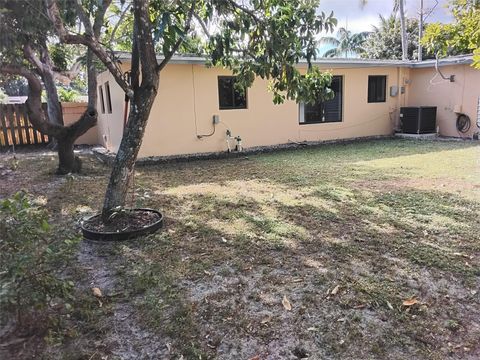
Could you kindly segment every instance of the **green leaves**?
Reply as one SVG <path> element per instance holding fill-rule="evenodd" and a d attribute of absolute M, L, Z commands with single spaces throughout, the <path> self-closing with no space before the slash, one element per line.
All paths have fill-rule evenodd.
<path fill-rule="evenodd" d="M 400 20 L 393 14 L 388 17 L 379 16 L 380 22 L 380 27 L 374 27 L 373 31 L 368 36 L 362 46 L 365 51 L 360 55 L 365 58 L 376 59 L 402 59 L 401 30 Z M 407 18 L 406 21 L 407 32 L 409 35 L 407 41 L 407 53 L 409 59 L 417 59 L 418 37 L 418 20 L 413 18 Z M 430 55 L 424 53 L 424 56 L 428 57 Z"/>
<path fill-rule="evenodd" d="M 337 31 L 337 37 L 323 37 L 320 39 L 320 43 L 326 44 L 335 46 L 334 48 L 326 51 L 323 55 L 323 57 L 342 56 L 346 57 L 350 57 L 355 55 L 360 54 L 364 51 L 363 45 L 369 33 L 367 32 L 353 33 L 342 27 Z"/>
<path fill-rule="evenodd" d="M 337 22 L 332 13 L 327 16 L 324 12 L 317 14 L 318 1 L 292 0 L 271 0 L 267 1 L 253 0 L 242 6 L 232 1 L 212 2 L 217 5 L 221 4 L 221 8 L 215 8 L 219 30 L 210 37 L 207 49 L 212 65 L 230 68 L 237 77 L 239 83 L 246 87 L 251 85 L 256 76 L 265 79 L 269 79 L 274 103 L 281 103 L 287 99 L 310 102 L 320 98 L 327 98 L 331 95 L 328 88 L 331 80 L 330 76 L 312 68 L 311 63 L 316 55 L 316 40 L 320 30 L 332 31 Z M 301 62 L 306 62 L 307 75 L 303 77 L 298 67 Z"/>
<path fill-rule="evenodd" d="M 430 50 L 443 56 L 450 55 L 475 53 L 473 66 L 480 68 L 479 60 L 480 42 L 480 4 L 466 1 L 467 0 L 454 0 L 450 7 L 456 22 L 450 24 L 432 23 L 427 26 L 424 36 L 421 41 L 423 45 Z"/>
<path fill-rule="evenodd" d="M 48 215 L 45 210 L 36 207 L 29 196 L 22 192 L 18 192 L 11 198 L 0 201 L 0 261 L 0 307 L 5 311 L 21 314 L 26 318 L 34 312 L 48 307 L 51 299 L 55 298 L 59 301 L 69 299 L 74 285 L 72 281 L 67 279 L 61 272 L 64 265 L 70 262 L 79 242 L 79 238 L 69 238 L 64 241 L 64 235 L 58 229 L 54 232 L 48 220 Z M 21 317 L 17 320 L 21 321 Z"/>

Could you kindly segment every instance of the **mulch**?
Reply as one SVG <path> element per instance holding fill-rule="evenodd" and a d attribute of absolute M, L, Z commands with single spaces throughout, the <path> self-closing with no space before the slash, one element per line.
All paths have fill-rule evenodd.
<path fill-rule="evenodd" d="M 88 230 L 102 233 L 131 231 L 140 230 L 151 225 L 160 220 L 160 216 L 154 212 L 136 209 L 138 210 L 127 210 L 120 212 L 114 214 L 108 223 L 104 223 L 100 215 L 94 217 L 83 223 L 83 227 Z"/>

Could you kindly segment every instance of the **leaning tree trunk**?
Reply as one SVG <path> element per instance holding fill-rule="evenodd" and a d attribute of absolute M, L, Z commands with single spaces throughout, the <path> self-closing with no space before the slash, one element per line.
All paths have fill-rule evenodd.
<path fill-rule="evenodd" d="M 89 97 L 88 108 L 78 121 L 68 126 L 64 126 L 63 117 L 55 82 L 55 74 L 53 70 L 53 63 L 48 52 L 46 43 L 39 47 L 39 58 L 28 41 L 24 46 L 24 56 L 37 70 L 43 81 L 47 96 L 47 116 L 41 107 L 41 98 L 42 86 L 34 74 L 24 68 L 13 67 L 3 67 L 3 71 L 7 73 L 21 75 L 27 78 L 29 85 L 29 95 L 26 103 L 30 121 L 35 129 L 52 138 L 55 142 L 59 159 L 58 174 L 77 173 L 81 171 L 81 161 L 74 153 L 74 141 L 97 123 L 97 115 L 95 103 L 97 94 L 96 89 L 96 74 L 92 52 L 88 50 L 87 59 L 88 87 Z"/>
<path fill-rule="evenodd" d="M 74 143 L 76 138 L 68 134 L 66 134 L 63 138 L 57 139 L 57 146 L 58 156 L 59 162 L 57 170 L 57 174 L 63 175 L 70 173 L 79 173 L 81 169 L 81 160 L 75 155 L 74 150 Z"/>
<path fill-rule="evenodd" d="M 28 80 L 29 92 L 28 97 L 26 102 L 27 114 L 33 128 L 43 134 L 53 137 L 58 141 L 59 165 L 58 172 L 63 174 L 71 172 L 78 172 L 80 169 L 80 161 L 75 157 L 73 149 L 73 144 L 75 140 L 89 129 L 96 124 L 97 116 L 96 110 L 89 108 L 78 121 L 68 126 L 63 126 L 49 121 L 48 117 L 42 107 L 41 95 L 42 91 L 42 84 L 35 73 L 24 67 L 6 64 L 0 65 L 0 74 L 24 76 Z"/>
<path fill-rule="evenodd" d="M 111 214 L 114 209 L 125 206 L 128 187 L 133 174 L 135 162 L 141 145 L 146 126 L 152 106 L 156 96 L 158 87 L 158 76 L 156 76 L 156 81 L 152 84 L 146 86 L 142 85 L 135 93 L 130 105 L 130 109 L 127 126 L 114 162 L 110 178 L 105 197 L 102 214 L 103 221 L 108 221 Z"/>
<path fill-rule="evenodd" d="M 106 193 L 102 213 L 103 222 L 108 222 L 111 214 L 116 208 L 125 206 L 128 187 L 134 171 L 135 162 L 140 148 L 147 123 L 153 103 L 156 97 L 159 84 L 159 71 L 148 18 L 148 5 L 146 1 L 140 0 L 134 3 L 134 28 L 132 40 L 132 48 L 131 89 L 133 89 L 128 120 L 122 140 L 116 156 Z M 139 75 L 140 63 L 142 71 L 142 80 L 139 86 Z"/>

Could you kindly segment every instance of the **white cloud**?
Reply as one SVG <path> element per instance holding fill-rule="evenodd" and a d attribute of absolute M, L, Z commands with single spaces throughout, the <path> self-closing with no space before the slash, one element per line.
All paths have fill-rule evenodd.
<path fill-rule="evenodd" d="M 392 12 L 394 0 L 368 0 L 363 9 L 360 5 L 360 0 L 321 0 L 319 10 L 329 14 L 333 9 L 334 15 L 338 21 L 339 26 L 347 27 L 352 32 L 370 31 L 373 25 L 378 25 L 379 21 L 378 15 L 388 16 Z M 430 22 L 436 21 L 445 22 L 450 22 L 452 18 L 445 6 L 449 0 L 424 0 L 424 9 L 428 10 L 434 8 L 434 10 L 427 20 Z M 420 0 L 406 0 L 406 8 L 407 16 L 412 17 L 418 17 L 418 13 L 420 5 Z"/>

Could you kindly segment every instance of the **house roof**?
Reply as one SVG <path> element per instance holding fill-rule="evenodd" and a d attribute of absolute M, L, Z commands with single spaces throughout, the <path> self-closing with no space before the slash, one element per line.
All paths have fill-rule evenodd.
<path fill-rule="evenodd" d="M 435 67 L 436 60 L 434 59 L 421 61 L 414 61 L 410 60 L 406 61 L 400 60 L 388 60 L 353 58 L 318 58 L 312 61 L 312 64 L 323 67 L 334 68 L 343 68 L 347 67 L 352 68 L 377 67 L 401 67 L 414 68 Z M 170 63 L 175 64 L 197 64 L 202 65 L 206 63 L 206 58 L 201 56 L 187 55 L 175 55 L 171 58 Z M 440 66 L 466 64 L 471 64 L 473 61 L 473 55 L 460 55 L 439 59 L 438 61 Z M 117 57 L 120 61 L 127 62 L 131 61 L 131 54 L 128 52 L 116 52 Z M 163 56 L 158 55 L 156 59 L 162 60 Z M 306 65 L 306 61 L 300 61 L 300 64 Z"/>

